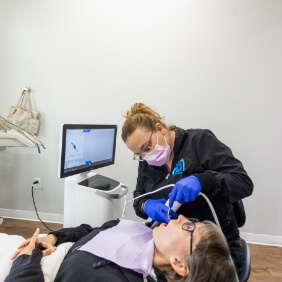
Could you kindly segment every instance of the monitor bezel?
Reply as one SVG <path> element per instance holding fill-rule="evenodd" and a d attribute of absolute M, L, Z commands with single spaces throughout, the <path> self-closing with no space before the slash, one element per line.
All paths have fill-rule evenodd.
<path fill-rule="evenodd" d="M 59 162 L 58 173 L 58 177 L 61 178 L 65 178 L 74 175 L 90 171 L 96 169 L 114 164 L 115 160 L 116 143 L 117 131 L 118 126 L 116 125 L 98 124 L 63 124 L 61 125 L 60 146 Z M 106 163 L 98 164 L 93 164 L 83 168 L 72 171 L 65 172 L 64 170 L 66 141 L 66 133 L 68 129 L 82 130 L 87 129 L 114 129 L 114 134 L 113 151 L 112 156 L 113 156 L 112 160 Z"/>

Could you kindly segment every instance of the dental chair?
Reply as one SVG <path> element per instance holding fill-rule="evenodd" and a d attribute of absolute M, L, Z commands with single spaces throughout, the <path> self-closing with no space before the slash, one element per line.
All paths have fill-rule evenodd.
<path fill-rule="evenodd" d="M 240 276 L 241 277 L 238 277 L 240 282 L 246 282 L 248 279 L 250 275 L 251 267 L 251 258 L 250 251 L 249 247 L 247 243 L 244 239 L 240 238 L 243 249 L 244 255 L 245 255 L 244 268 Z M 243 226 L 244 225 L 246 220 L 246 216 L 244 207 L 243 202 L 244 201 L 240 200 L 234 203 L 233 204 L 233 208 L 235 217 L 239 228 Z"/>

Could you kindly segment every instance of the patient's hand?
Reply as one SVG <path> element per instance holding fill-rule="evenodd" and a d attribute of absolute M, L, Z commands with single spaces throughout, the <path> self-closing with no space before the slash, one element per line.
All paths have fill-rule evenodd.
<path fill-rule="evenodd" d="M 46 249 L 41 252 L 43 253 L 43 257 L 49 255 L 56 250 L 56 247 L 54 247 L 55 243 L 56 243 L 57 239 L 54 235 L 50 234 L 44 237 L 42 237 L 38 238 L 39 231 L 38 227 L 32 237 L 21 243 L 17 250 L 11 258 L 12 260 L 18 257 L 19 255 L 24 254 L 31 255 L 33 249 L 38 248 L 44 248 Z"/>

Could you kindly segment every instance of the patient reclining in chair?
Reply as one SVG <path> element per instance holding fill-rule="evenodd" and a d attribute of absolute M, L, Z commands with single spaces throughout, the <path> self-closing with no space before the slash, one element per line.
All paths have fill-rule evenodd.
<path fill-rule="evenodd" d="M 40 263 L 42 257 L 50 254 L 56 250 L 56 246 L 66 242 L 75 242 L 72 246 L 63 260 L 54 281 L 127 281 L 142 282 L 145 278 L 149 281 L 212 281 L 216 282 L 237 281 L 236 271 L 230 256 L 226 240 L 220 229 L 213 223 L 208 221 L 198 222 L 180 215 L 177 220 L 172 220 L 167 224 L 162 224 L 152 229 L 143 224 L 128 220 L 112 220 L 97 228 L 93 228 L 89 225 L 83 224 L 75 228 L 65 228 L 51 233 L 44 237 L 38 237 L 39 229 L 37 229 L 33 236 L 21 244 L 12 259 L 15 259 L 9 274 L 4 282 L 27 281 L 45 281 Z"/>

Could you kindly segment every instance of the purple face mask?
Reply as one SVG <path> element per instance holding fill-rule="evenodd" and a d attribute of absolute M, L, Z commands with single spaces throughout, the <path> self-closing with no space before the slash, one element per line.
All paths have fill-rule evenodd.
<path fill-rule="evenodd" d="M 160 166 L 165 165 L 163 164 L 167 163 L 170 157 L 171 151 L 170 147 L 167 143 L 166 137 L 163 135 L 166 142 L 166 146 L 162 146 L 158 144 L 158 133 L 157 136 L 157 143 L 154 149 L 148 154 L 143 158 L 149 165 Z"/>

